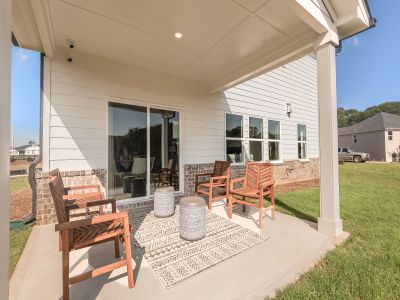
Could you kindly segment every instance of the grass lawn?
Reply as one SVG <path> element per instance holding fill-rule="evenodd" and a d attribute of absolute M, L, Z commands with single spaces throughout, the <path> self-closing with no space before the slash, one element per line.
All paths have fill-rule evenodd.
<path fill-rule="evenodd" d="M 14 177 L 10 178 L 10 193 L 12 193 L 17 191 L 22 188 L 29 187 L 28 177 L 26 176 L 22 176 L 24 177 Z"/>
<path fill-rule="evenodd" d="M 15 268 L 20 256 L 21 255 L 30 234 L 32 229 L 32 226 L 28 225 L 20 229 L 16 229 L 10 230 L 10 239 L 9 262 L 9 276 L 10 278 Z"/>
<path fill-rule="evenodd" d="M 344 230 L 351 233 L 350 237 L 343 245 L 328 253 L 321 263 L 309 272 L 305 274 L 295 283 L 276 294 L 278 299 L 400 299 L 400 164 L 357 164 L 347 163 L 340 166 L 340 180 L 341 214 L 344 224 Z M 315 222 L 319 214 L 319 190 L 315 188 L 306 190 L 277 195 L 277 210 Z"/>
<path fill-rule="evenodd" d="M 10 240 L 9 261 L 10 265 L 9 266 L 9 277 L 11 277 L 20 256 L 21 255 L 32 229 L 32 226 L 28 225 L 23 227 L 24 228 L 10 230 Z M 16 177 L 10 178 L 10 193 L 15 192 L 22 188 L 29 187 L 28 179 L 27 175 L 23 177 Z"/>

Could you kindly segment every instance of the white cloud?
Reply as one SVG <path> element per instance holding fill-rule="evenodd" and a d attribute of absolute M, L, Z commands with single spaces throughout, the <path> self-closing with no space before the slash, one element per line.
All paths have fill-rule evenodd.
<path fill-rule="evenodd" d="M 21 48 L 20 47 L 16 53 L 17 61 L 18 64 L 22 64 L 24 62 L 28 59 L 28 57 L 25 52 L 24 49 Z"/>
<path fill-rule="evenodd" d="M 361 41 L 360 40 L 357 36 L 355 36 L 351 38 L 351 45 L 356 47 L 359 46 Z"/>

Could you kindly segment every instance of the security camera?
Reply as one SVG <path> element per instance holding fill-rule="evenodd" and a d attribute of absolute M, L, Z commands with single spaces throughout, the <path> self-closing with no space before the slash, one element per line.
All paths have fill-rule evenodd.
<path fill-rule="evenodd" d="M 75 47 L 75 42 L 72 40 L 68 39 L 67 42 L 68 46 L 70 49 L 74 49 Z"/>
<path fill-rule="evenodd" d="M 67 62 L 71 63 L 73 60 L 71 56 L 67 56 L 66 58 Z"/>

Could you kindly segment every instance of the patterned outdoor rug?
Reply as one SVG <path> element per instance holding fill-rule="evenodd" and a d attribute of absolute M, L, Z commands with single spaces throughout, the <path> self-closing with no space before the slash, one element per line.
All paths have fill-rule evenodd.
<path fill-rule="evenodd" d="M 156 218 L 153 213 L 152 207 L 143 207 L 134 209 L 129 211 L 130 221 L 133 226 L 133 237 L 132 241 L 150 265 L 157 276 L 166 287 L 170 287 L 185 279 L 256 245 L 266 240 L 266 237 L 232 222 L 207 210 L 207 232 L 206 237 L 201 240 L 193 242 L 186 241 L 180 238 L 179 229 L 179 207 L 177 206 L 174 216 L 166 218 Z"/>

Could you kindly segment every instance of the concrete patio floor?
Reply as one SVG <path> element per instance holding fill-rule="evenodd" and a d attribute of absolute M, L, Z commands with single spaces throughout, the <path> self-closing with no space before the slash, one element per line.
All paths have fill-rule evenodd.
<path fill-rule="evenodd" d="M 295 280 L 312 266 L 328 251 L 347 238 L 347 233 L 336 239 L 320 233 L 316 229 L 316 224 L 283 214 L 277 213 L 275 222 L 266 215 L 263 233 L 270 238 L 258 245 L 191 277 L 168 289 L 163 286 L 144 259 L 133 248 L 135 264 L 135 288 L 128 289 L 125 268 L 70 286 L 71 299 L 160 299 L 167 300 L 192 299 L 263 299 L 267 296 L 273 297 L 276 290 Z M 25 249 L 10 282 L 10 299 L 26 300 L 24 299 L 62 299 L 61 262 L 61 255 L 58 249 L 58 236 L 54 231 L 54 225 L 34 227 Z M 113 243 L 108 243 L 71 253 L 71 273 L 75 274 L 113 260 Z M 253 219 L 234 215 L 233 221 L 252 230 L 260 232 Z M 213 209 L 215 213 L 227 217 L 225 206 L 221 203 L 216 203 Z M 249 211 L 249 214 L 256 216 L 257 211 Z"/>

